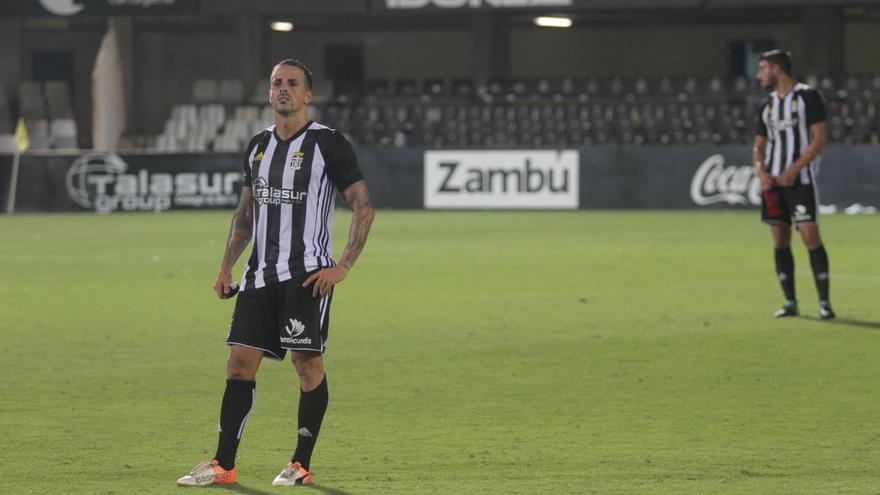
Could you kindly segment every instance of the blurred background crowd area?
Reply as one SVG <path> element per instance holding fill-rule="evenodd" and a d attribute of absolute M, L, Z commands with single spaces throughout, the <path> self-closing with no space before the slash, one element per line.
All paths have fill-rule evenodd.
<path fill-rule="evenodd" d="M 880 145 L 880 2 L 799 2 L 784 0 L 679 0 L 671 2 L 571 0 L 517 1 L 398 0 L 299 2 L 217 0 L 109 1 L 34 0 L 10 2 L 0 7 L 0 142 L 9 142 L 19 118 L 27 128 L 32 150 L 101 148 L 166 152 L 239 152 L 253 133 L 272 124 L 272 111 L 267 105 L 268 74 L 275 61 L 294 56 L 311 67 L 315 77 L 313 119 L 339 128 L 361 146 L 455 148 L 549 148 L 612 145 L 739 144 L 752 142 L 756 113 L 768 94 L 753 80 L 760 52 L 779 47 L 793 51 L 795 77 L 821 90 L 826 102 L 831 142 Z M 568 22 L 570 27 L 542 27 L 541 16 Z"/>

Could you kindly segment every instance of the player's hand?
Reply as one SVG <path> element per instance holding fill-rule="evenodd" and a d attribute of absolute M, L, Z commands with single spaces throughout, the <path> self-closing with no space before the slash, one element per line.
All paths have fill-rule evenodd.
<path fill-rule="evenodd" d="M 767 191 L 777 185 L 777 182 L 770 174 L 763 170 L 760 170 L 757 174 L 762 187 L 762 191 Z"/>
<path fill-rule="evenodd" d="M 231 272 L 223 270 L 221 270 L 218 274 L 215 282 L 213 288 L 220 299 L 227 299 L 233 295 L 231 292 L 232 280 Z"/>
<path fill-rule="evenodd" d="M 778 177 L 776 181 L 779 185 L 785 187 L 792 186 L 799 175 L 800 171 L 794 167 L 790 167 L 783 171 Z"/>
<path fill-rule="evenodd" d="M 313 289 L 312 293 L 313 297 L 318 297 L 319 294 L 322 297 L 327 296 L 331 291 L 333 286 L 343 280 L 347 274 L 348 269 L 340 265 L 330 268 L 326 268 L 314 273 L 306 279 L 302 286 L 307 287 L 313 283 Z"/>

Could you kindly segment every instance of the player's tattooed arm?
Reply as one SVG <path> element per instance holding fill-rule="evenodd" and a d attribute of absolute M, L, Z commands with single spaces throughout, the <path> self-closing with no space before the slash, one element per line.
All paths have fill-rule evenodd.
<path fill-rule="evenodd" d="M 227 245 L 223 260 L 221 264 L 222 268 L 231 269 L 234 265 L 246 247 L 252 237 L 253 219 L 253 212 L 252 189 L 246 186 L 242 191 L 239 204 L 234 213 L 228 238 Z"/>
<path fill-rule="evenodd" d="M 351 269 L 365 245 L 375 214 L 370 198 L 366 182 L 361 179 L 344 190 L 343 195 L 348 204 L 352 209 L 353 213 L 349 231 L 348 242 L 338 263 L 349 271 Z"/>
<path fill-rule="evenodd" d="M 326 268 L 314 273 L 307 278 L 302 287 L 312 286 L 312 293 L 314 297 L 323 297 L 329 294 L 334 285 L 342 281 L 357 259 L 365 244 L 375 215 L 374 209 L 370 200 L 368 189 L 365 181 L 361 180 L 346 188 L 342 193 L 353 212 L 349 233 L 348 242 L 337 265 L 331 268 Z"/>
<path fill-rule="evenodd" d="M 218 296 L 222 298 L 230 297 L 230 286 L 232 282 L 231 270 L 249 242 L 252 236 L 253 212 L 252 189 L 244 186 L 241 193 L 239 204 L 233 215 L 227 243 L 222 262 L 214 285 L 214 289 Z"/>

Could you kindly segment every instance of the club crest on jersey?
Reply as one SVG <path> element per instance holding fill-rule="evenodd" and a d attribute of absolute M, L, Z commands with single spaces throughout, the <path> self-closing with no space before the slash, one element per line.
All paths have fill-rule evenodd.
<path fill-rule="evenodd" d="M 301 170 L 304 157 L 304 152 L 294 152 L 289 157 L 288 164 L 294 171 Z"/>

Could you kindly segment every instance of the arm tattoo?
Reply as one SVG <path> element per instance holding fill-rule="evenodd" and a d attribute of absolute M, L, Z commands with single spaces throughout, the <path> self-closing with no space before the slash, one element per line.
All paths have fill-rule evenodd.
<path fill-rule="evenodd" d="M 226 269 L 231 270 L 250 240 L 252 235 L 253 219 L 253 205 L 251 200 L 243 196 L 233 216 L 226 249 L 221 265 L 221 269 Z"/>
<path fill-rule="evenodd" d="M 353 266 L 365 244 L 375 215 L 374 209 L 371 203 L 367 187 L 365 181 L 359 181 L 348 188 L 344 193 L 346 199 L 353 211 L 349 233 L 348 242 L 338 263 L 350 270 Z"/>

